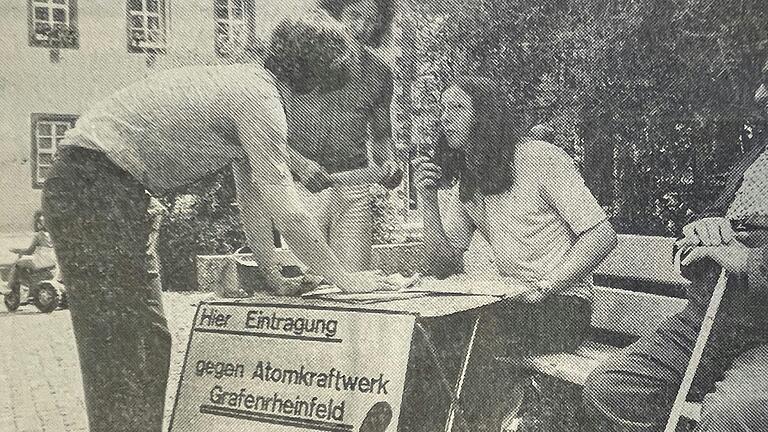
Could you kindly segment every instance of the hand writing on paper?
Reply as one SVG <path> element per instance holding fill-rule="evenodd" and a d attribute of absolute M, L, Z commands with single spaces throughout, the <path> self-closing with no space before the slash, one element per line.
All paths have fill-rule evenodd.
<path fill-rule="evenodd" d="M 304 274 L 302 277 L 302 293 L 309 292 L 317 289 L 323 285 L 330 285 L 322 276 L 311 274 Z"/>
<path fill-rule="evenodd" d="M 264 282 L 268 290 L 278 295 L 287 296 L 293 296 L 301 294 L 303 291 L 304 276 L 285 278 L 276 267 L 263 272 Z"/>

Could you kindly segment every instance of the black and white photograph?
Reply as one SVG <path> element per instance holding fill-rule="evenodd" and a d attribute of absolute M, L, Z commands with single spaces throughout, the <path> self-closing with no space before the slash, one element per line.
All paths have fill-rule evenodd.
<path fill-rule="evenodd" d="M 764 0 L 1 0 L 0 13 L 0 432 L 768 432 L 768 2 Z"/>

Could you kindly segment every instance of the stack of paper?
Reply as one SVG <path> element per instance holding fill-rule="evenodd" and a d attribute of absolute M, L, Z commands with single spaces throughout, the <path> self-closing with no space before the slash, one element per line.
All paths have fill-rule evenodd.
<path fill-rule="evenodd" d="M 395 273 L 385 277 L 381 276 L 383 280 L 391 289 L 372 292 L 358 293 L 345 293 L 334 286 L 322 286 L 315 290 L 303 294 L 302 297 L 307 298 L 320 298 L 339 301 L 362 303 L 369 303 L 398 300 L 426 296 L 429 292 L 407 291 L 407 289 L 413 287 L 421 279 L 421 275 L 417 273 L 410 277 L 405 277 L 398 273 Z M 375 272 L 367 272 L 366 276 L 375 277 Z"/>
<path fill-rule="evenodd" d="M 324 286 L 302 295 L 306 298 L 320 298 L 339 301 L 362 303 L 371 303 L 404 299 L 424 296 L 432 294 L 471 295 L 477 295 L 501 297 L 507 296 L 512 297 L 519 295 L 531 289 L 528 285 L 509 278 L 483 278 L 467 274 L 455 275 L 445 279 L 438 279 L 430 277 L 421 277 L 420 273 L 407 278 L 398 273 L 386 276 L 385 281 L 392 286 L 393 290 L 386 290 L 367 293 L 344 293 L 336 287 Z"/>
<path fill-rule="evenodd" d="M 530 287 L 515 280 L 507 278 L 482 278 L 474 275 L 458 274 L 445 279 L 427 278 L 422 278 L 418 283 L 405 291 L 414 291 L 447 294 L 471 295 L 506 296 L 513 296 L 518 295 L 530 290 Z"/>
<path fill-rule="evenodd" d="M 377 292 L 365 293 L 331 293 L 320 296 L 321 298 L 329 300 L 363 304 L 384 302 L 429 296 L 431 294 L 427 292 L 389 291 L 375 291 Z"/>

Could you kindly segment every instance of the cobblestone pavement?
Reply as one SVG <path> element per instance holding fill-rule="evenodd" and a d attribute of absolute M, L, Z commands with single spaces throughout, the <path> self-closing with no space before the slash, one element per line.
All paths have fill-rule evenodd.
<path fill-rule="evenodd" d="M 88 430 L 79 367 L 71 325 L 69 310 L 58 310 L 48 314 L 40 313 L 33 305 L 24 305 L 15 313 L 8 313 L 4 306 L 0 307 L 0 432 L 72 432 Z M 195 307 L 198 302 L 211 297 L 209 293 L 194 293 L 188 294 L 166 293 L 164 303 L 173 339 L 173 350 L 166 406 L 166 424 L 171 410 Z"/>

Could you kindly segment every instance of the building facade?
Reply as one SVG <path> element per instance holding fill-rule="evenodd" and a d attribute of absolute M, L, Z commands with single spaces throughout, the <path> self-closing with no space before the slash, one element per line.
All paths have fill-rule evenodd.
<path fill-rule="evenodd" d="M 0 2 L 0 165 L 0 233 L 29 232 L 33 212 L 40 207 L 40 189 L 50 166 L 57 145 L 79 115 L 93 103 L 129 84 L 160 70 L 194 64 L 214 64 L 233 61 L 241 49 L 250 27 L 263 41 L 282 17 L 314 6 L 313 0 L 11 0 Z"/>

